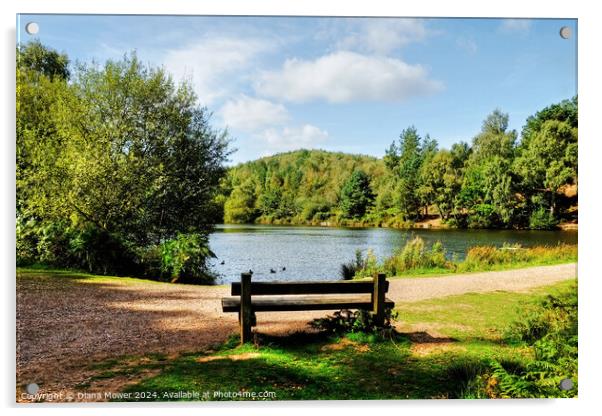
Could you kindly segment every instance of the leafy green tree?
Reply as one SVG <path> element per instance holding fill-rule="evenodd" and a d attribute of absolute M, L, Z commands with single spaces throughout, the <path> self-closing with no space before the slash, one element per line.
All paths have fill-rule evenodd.
<path fill-rule="evenodd" d="M 438 209 L 439 213 L 444 221 L 449 219 L 454 212 L 456 198 L 461 188 L 462 180 L 462 170 L 455 165 L 456 161 L 451 151 L 445 150 L 439 150 L 428 162 L 423 164 L 422 175 L 423 186 L 431 191 L 432 201 Z"/>
<path fill-rule="evenodd" d="M 402 131 L 400 136 L 399 155 L 399 162 L 395 170 L 398 176 L 397 194 L 398 202 L 401 214 L 406 218 L 415 218 L 419 215 L 419 211 L 421 203 L 417 190 L 419 182 L 419 173 L 422 162 L 422 158 L 421 139 L 415 127 L 412 126 Z"/>
<path fill-rule="evenodd" d="M 538 133 L 542 128 L 543 123 L 550 120 L 563 121 L 573 128 L 578 128 L 578 97 L 575 96 L 569 100 L 564 100 L 560 102 L 546 107 L 534 115 L 528 117 L 521 133 L 521 146 L 527 146 L 532 136 Z"/>
<path fill-rule="evenodd" d="M 69 64 L 69 60 L 66 54 L 61 54 L 44 46 L 37 40 L 18 46 L 17 53 L 17 64 L 19 71 L 30 72 L 35 74 L 42 75 L 52 80 L 56 77 L 62 80 L 68 79 L 70 75 Z"/>
<path fill-rule="evenodd" d="M 467 161 L 462 187 L 458 200 L 461 207 L 468 211 L 468 221 L 470 226 L 477 227 L 506 227 L 511 225 L 514 217 L 517 204 L 517 199 L 515 189 L 515 180 L 510 173 L 515 150 L 516 131 L 508 131 L 508 115 L 496 110 L 483 121 L 482 131 L 474 138 L 471 154 Z"/>
<path fill-rule="evenodd" d="M 356 218 L 361 218 L 372 204 L 374 199 L 374 195 L 371 188 L 369 176 L 364 172 L 360 170 L 356 170 L 352 174 L 349 179 L 344 185 L 341 190 L 340 207 L 345 217 Z"/>
<path fill-rule="evenodd" d="M 522 192 L 534 204 L 534 212 L 537 216 L 536 222 L 542 223 L 542 214 L 540 208 L 548 208 L 551 219 L 547 221 L 553 223 L 557 215 L 557 195 L 561 187 L 571 184 L 577 184 L 578 133 L 577 120 L 577 102 L 576 97 L 572 100 L 567 100 L 546 108 L 527 120 L 527 124 L 523 130 L 523 139 L 519 147 L 514 169 L 521 179 Z"/>
<path fill-rule="evenodd" d="M 255 195 L 252 183 L 249 179 L 243 185 L 235 187 L 225 203 L 224 212 L 224 221 L 227 223 L 252 223 L 257 216 L 257 211 L 255 207 Z"/>
<path fill-rule="evenodd" d="M 438 143 L 427 134 L 423 140 L 421 148 L 421 165 L 420 165 L 418 181 L 416 192 L 420 201 L 420 203 L 424 209 L 424 215 L 428 217 L 428 209 L 429 205 L 433 204 L 436 197 L 436 190 L 433 186 L 432 182 L 428 179 L 431 173 L 433 159 L 437 153 L 438 147 Z"/>
<path fill-rule="evenodd" d="M 176 86 L 164 70 L 143 66 L 134 55 L 115 61 L 108 61 L 103 67 L 80 65 L 67 84 L 57 63 L 67 60 L 38 59 L 40 46 L 33 44 L 32 59 L 18 59 L 17 125 L 17 168 L 18 214 L 24 224 L 34 221 L 42 228 L 61 224 L 62 230 L 56 236 L 72 242 L 71 260 L 85 259 L 102 251 L 102 246 L 92 253 L 93 242 L 112 241 L 113 248 L 132 254 L 131 265 L 140 264 L 140 252 L 182 234 L 206 235 L 210 231 L 219 211 L 215 197 L 220 179 L 225 173 L 224 163 L 229 153 L 226 135 L 211 128 L 206 110 L 199 106 L 190 84 Z M 78 241 L 77 236 L 92 228 L 97 230 Z M 25 47 L 23 54 L 28 55 L 30 50 Z M 119 267 L 118 262 L 108 266 Z M 50 50 L 46 55 L 55 56 Z M 88 266 L 97 263 L 88 261 Z"/>

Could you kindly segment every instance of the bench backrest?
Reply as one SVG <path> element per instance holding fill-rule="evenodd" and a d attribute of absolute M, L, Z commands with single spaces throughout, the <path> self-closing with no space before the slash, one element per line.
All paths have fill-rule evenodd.
<path fill-rule="evenodd" d="M 332 281 L 298 282 L 294 281 L 290 282 L 279 282 L 275 281 L 269 282 L 251 282 L 251 295 L 283 295 L 326 294 L 354 294 L 373 293 L 374 289 L 374 283 L 373 279 L 365 279 L 367 280 L 344 281 Z M 241 296 L 241 282 L 233 282 L 231 285 L 231 296 Z M 384 280 L 384 284 L 383 293 L 388 292 L 389 282 Z"/>

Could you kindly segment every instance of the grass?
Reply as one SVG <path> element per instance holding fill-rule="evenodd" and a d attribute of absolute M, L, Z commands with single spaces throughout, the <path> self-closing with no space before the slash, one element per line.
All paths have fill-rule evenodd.
<path fill-rule="evenodd" d="M 390 277 L 424 277 L 449 274 L 507 270 L 529 267 L 562 264 L 576 262 L 578 257 L 578 250 L 577 245 L 561 244 L 554 246 L 523 247 L 519 245 L 505 245 L 501 247 L 487 246 L 475 246 L 469 249 L 464 260 L 450 260 L 446 251 L 439 241 L 428 248 L 422 238 L 415 237 L 398 250 L 391 256 L 379 263 L 373 252 L 369 250 L 365 258 L 361 257 L 355 260 L 355 278 L 372 276 L 376 273 L 385 273 Z"/>
<path fill-rule="evenodd" d="M 259 335 L 256 345 L 239 346 L 236 337 L 210 351 L 185 354 L 170 360 L 160 357 L 125 358 L 96 364 L 102 377 L 129 373 L 141 373 L 141 379 L 123 389 L 127 400 L 278 400 L 353 399 L 413 399 L 479 397 L 466 393 L 472 390 L 471 382 L 491 359 L 523 365 L 532 359 L 532 352 L 524 342 L 507 340 L 505 330 L 523 314 L 525 309 L 548 294 L 555 294 L 567 290 L 573 282 L 568 281 L 522 293 L 496 292 L 481 294 L 467 294 L 398 305 L 400 317 L 399 333 L 382 338 L 355 333 L 339 336 L 323 334 L 300 333 L 282 337 Z M 178 392 L 198 392 L 197 398 L 182 396 Z M 145 376 L 145 370 L 153 370 L 152 375 Z M 136 392 L 146 392 L 143 398 Z M 267 398 L 260 395 L 275 394 Z"/>
<path fill-rule="evenodd" d="M 112 276 L 104 275 L 97 275 L 83 272 L 78 270 L 60 269 L 54 269 L 43 266 L 38 267 L 18 267 L 16 270 L 17 278 L 23 277 L 34 278 L 40 280 L 58 278 L 70 279 L 79 283 L 113 283 L 118 282 L 125 285 L 137 285 L 141 284 L 166 285 L 172 286 L 179 283 L 172 283 L 133 277 Z M 213 288 L 218 287 L 224 287 L 227 285 L 205 285 Z M 204 286 L 202 285 L 194 285 L 197 286 Z"/>

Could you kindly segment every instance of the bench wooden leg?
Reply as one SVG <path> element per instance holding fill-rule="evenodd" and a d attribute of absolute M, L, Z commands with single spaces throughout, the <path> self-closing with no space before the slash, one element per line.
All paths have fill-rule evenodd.
<path fill-rule="evenodd" d="M 251 274 L 247 273 L 243 273 L 241 276 L 241 286 L 240 319 L 240 323 L 241 333 L 240 331 L 241 344 L 252 341 L 252 333 L 251 329 L 253 324 L 253 314 L 251 300 Z"/>
<path fill-rule="evenodd" d="M 372 300 L 373 312 L 376 326 L 384 326 L 385 310 L 385 293 L 386 275 L 382 273 L 378 273 L 374 278 L 374 286 L 372 296 Z"/>

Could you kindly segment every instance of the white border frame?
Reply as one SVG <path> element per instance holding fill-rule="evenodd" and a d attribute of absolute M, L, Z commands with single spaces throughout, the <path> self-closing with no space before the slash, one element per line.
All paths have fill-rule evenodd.
<path fill-rule="evenodd" d="M 1 18 L 3 31 L 1 77 L 2 96 L 0 113 L 4 135 L 1 140 L 2 174 L 1 188 L 3 217 L 1 233 L 1 256 L 4 309 L 2 328 L 5 340 L 2 344 L 1 386 L 3 407 L 9 407 L 9 413 L 80 414 L 81 410 L 73 405 L 15 405 L 15 396 L 15 350 L 14 215 L 15 189 L 14 185 L 15 139 L 15 29 L 16 13 L 148 14 L 245 15 L 370 16 L 579 18 L 579 79 L 580 129 L 579 163 L 581 196 L 579 247 L 580 349 L 579 400 L 445 401 L 404 401 L 235 403 L 141 404 L 82 405 L 92 414 L 126 414 L 134 409 L 150 414 L 162 414 L 167 407 L 182 413 L 200 412 L 214 414 L 230 414 L 235 411 L 266 415 L 287 413 L 302 414 L 308 411 L 331 414 L 343 412 L 347 415 L 364 414 L 373 407 L 378 411 L 428 414 L 435 413 L 494 415 L 528 411 L 553 415 L 587 411 L 597 406 L 599 379 L 602 372 L 599 353 L 601 340 L 598 318 L 602 315 L 600 298 L 602 277 L 598 272 L 597 233 L 601 232 L 599 184 L 602 150 L 598 130 L 601 92 L 599 78 L 602 72 L 598 42 L 602 37 L 600 13 L 595 11 L 595 2 L 558 1 L 532 2 L 513 0 L 494 3 L 468 0 L 404 2 L 395 3 L 383 0 L 349 0 L 343 1 L 305 0 L 301 2 L 270 0 L 232 0 L 219 2 L 184 0 L 149 0 L 145 1 L 101 0 L 72 1 L 68 0 L 21 0 L 18 4 L 2 2 Z"/>

